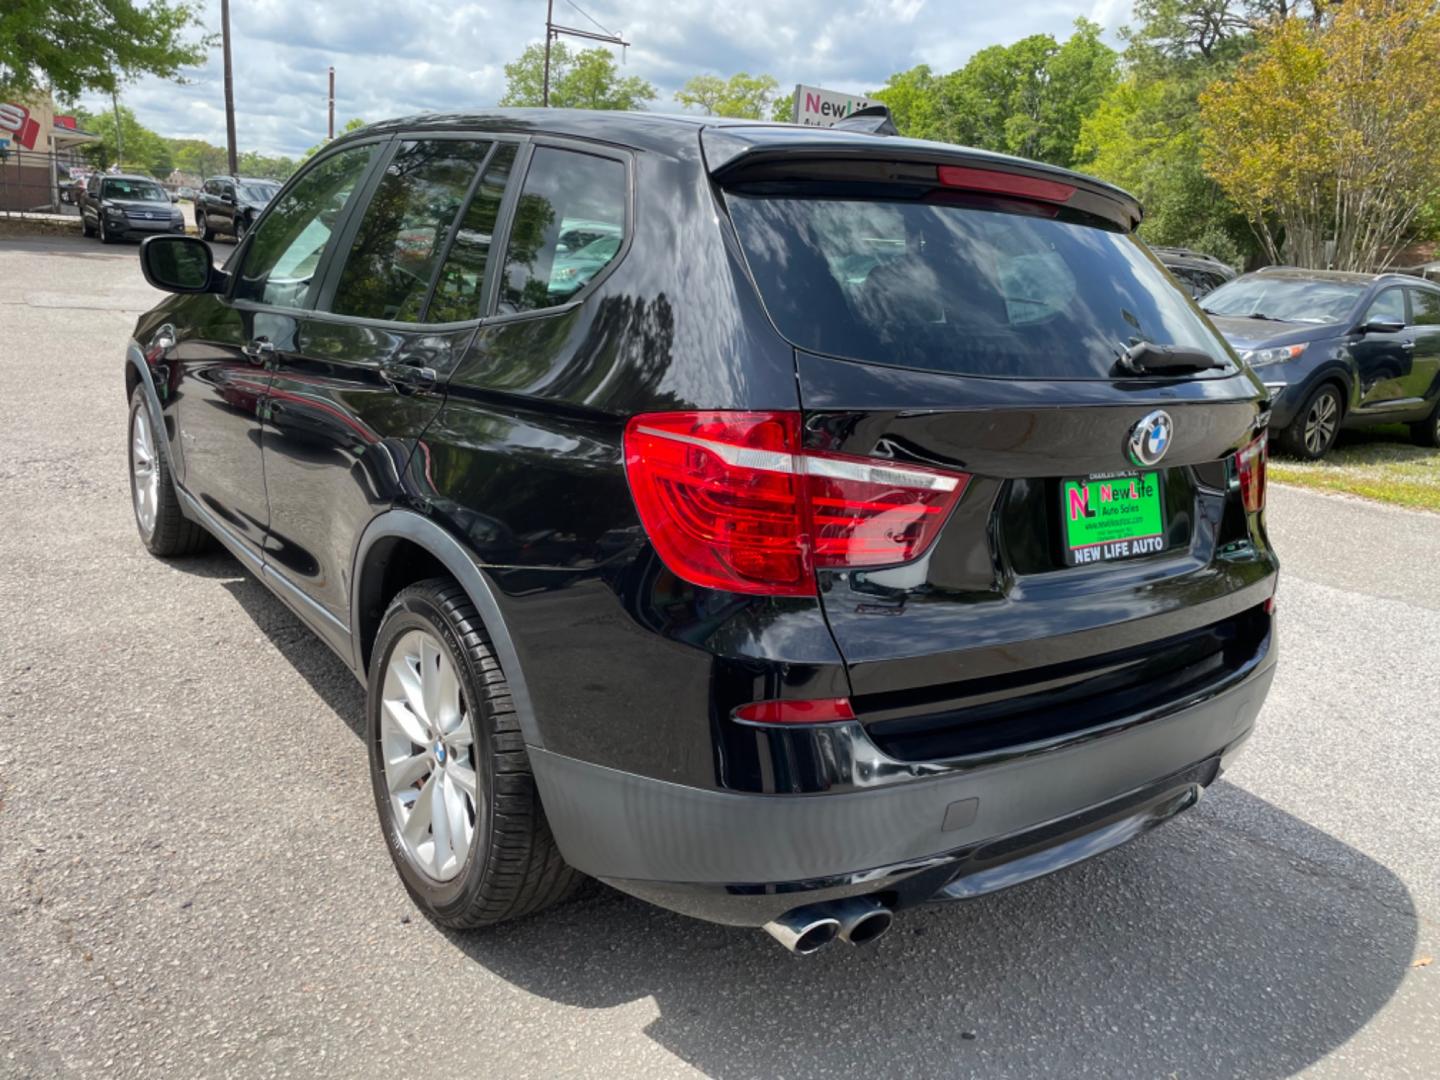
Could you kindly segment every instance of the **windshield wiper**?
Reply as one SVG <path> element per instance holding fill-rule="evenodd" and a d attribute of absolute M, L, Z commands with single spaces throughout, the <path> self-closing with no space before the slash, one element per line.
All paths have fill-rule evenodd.
<path fill-rule="evenodd" d="M 1117 365 L 1123 373 L 1133 375 L 1163 374 L 1167 375 L 1226 368 L 1225 361 L 1219 360 L 1202 350 L 1180 346 L 1164 346 L 1144 341 L 1140 341 L 1121 351 Z"/>

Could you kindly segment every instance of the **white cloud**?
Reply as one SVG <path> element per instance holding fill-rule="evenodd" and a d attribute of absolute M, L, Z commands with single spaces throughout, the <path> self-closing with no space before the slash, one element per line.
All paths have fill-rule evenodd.
<path fill-rule="evenodd" d="M 336 127 L 357 116 L 369 121 L 427 111 L 466 111 L 494 105 L 504 90 L 503 65 L 543 36 L 544 0 L 490 0 L 458 3 L 441 0 L 251 0 L 231 8 L 237 135 L 240 148 L 296 155 L 326 134 L 326 68 L 333 64 L 337 73 Z M 1078 15 L 1088 15 L 1111 27 L 1120 0 L 1019 0 L 1003 5 L 935 0 L 792 0 L 783 5 L 721 0 L 580 0 L 591 16 L 633 41 L 621 71 L 654 81 L 662 94 L 653 107 L 674 110 L 673 93 L 689 76 L 705 70 L 726 76 L 740 70 L 774 75 L 783 87 L 802 82 L 861 92 L 881 86 L 889 75 L 925 61 L 941 71 L 958 67 L 979 48 L 1046 31 L 1063 38 Z M 184 86 L 148 79 L 124 90 L 122 98 L 143 124 L 164 135 L 224 143 L 222 75 L 219 48 Z M 556 0 L 556 21 L 579 26 L 589 25 L 565 0 Z M 219 31 L 219 0 L 206 0 L 206 27 Z M 93 112 L 108 106 L 108 99 L 82 101 Z"/>

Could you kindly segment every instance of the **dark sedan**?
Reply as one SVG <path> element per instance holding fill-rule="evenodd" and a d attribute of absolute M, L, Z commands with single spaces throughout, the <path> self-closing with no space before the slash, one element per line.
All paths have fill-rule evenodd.
<path fill-rule="evenodd" d="M 1418 445 L 1440 447 L 1440 287 L 1408 276 L 1278 268 L 1269 268 L 1238 278 L 1204 297 L 1203 306 L 1225 338 L 1260 375 L 1273 396 L 1271 427 L 1287 450 L 1308 460 L 1323 457 L 1333 445 L 1340 429 L 1405 422 Z"/>

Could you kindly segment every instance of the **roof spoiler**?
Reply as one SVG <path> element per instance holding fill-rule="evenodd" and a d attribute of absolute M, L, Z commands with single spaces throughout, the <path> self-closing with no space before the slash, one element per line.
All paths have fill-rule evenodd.
<path fill-rule="evenodd" d="M 1105 182 L 1069 170 L 990 152 L 895 136 L 876 138 L 852 129 L 758 124 L 706 126 L 701 132 L 703 152 L 711 178 L 724 185 L 750 182 L 773 183 L 822 179 L 914 184 L 1013 194 L 1019 198 L 1062 206 L 1104 219 L 1129 232 L 1139 226 L 1143 214 L 1134 196 Z"/>
<path fill-rule="evenodd" d="M 899 132 L 894 123 L 892 115 L 888 107 L 882 103 L 877 103 L 855 110 L 833 125 L 834 129 L 854 131 L 883 136 L 898 136 Z"/>

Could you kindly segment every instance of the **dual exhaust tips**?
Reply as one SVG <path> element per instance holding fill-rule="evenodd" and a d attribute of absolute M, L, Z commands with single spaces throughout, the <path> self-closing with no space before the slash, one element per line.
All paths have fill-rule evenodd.
<path fill-rule="evenodd" d="M 890 927 L 894 918 L 891 910 L 879 901 L 868 897 L 856 897 L 797 908 L 764 925 L 765 930 L 791 952 L 802 955 L 814 953 L 839 938 L 853 945 L 865 944 L 880 938 Z"/>

